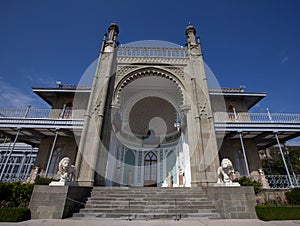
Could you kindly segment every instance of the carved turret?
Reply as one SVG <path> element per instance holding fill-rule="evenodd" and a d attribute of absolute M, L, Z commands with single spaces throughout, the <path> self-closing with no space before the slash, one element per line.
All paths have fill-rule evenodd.
<path fill-rule="evenodd" d="M 117 36 L 119 32 L 119 28 L 117 24 L 115 23 L 113 23 L 109 26 L 108 31 L 109 33 L 107 42 L 108 44 L 115 43 L 116 41 Z"/>
<path fill-rule="evenodd" d="M 197 45 L 196 42 L 195 36 L 196 32 L 195 28 L 193 28 L 195 27 L 189 24 L 186 29 L 186 33 L 187 43 L 189 46 L 196 45 Z"/>
<path fill-rule="evenodd" d="M 199 55 L 198 54 L 202 55 L 200 44 L 200 36 L 196 37 L 196 30 L 193 25 L 189 24 L 186 29 L 187 46 L 190 51 L 191 49 L 191 53 L 195 54 Z M 196 39 L 197 37 L 197 41 Z"/>

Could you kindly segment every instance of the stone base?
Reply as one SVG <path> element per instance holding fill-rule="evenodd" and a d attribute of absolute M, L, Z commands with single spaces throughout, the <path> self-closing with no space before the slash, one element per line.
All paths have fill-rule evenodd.
<path fill-rule="evenodd" d="M 48 185 L 51 186 L 78 186 L 78 183 L 76 182 L 60 181 L 53 181 Z"/>
<path fill-rule="evenodd" d="M 71 217 L 75 209 L 83 208 L 87 197 L 90 193 L 92 187 L 66 186 L 53 186 L 39 185 L 35 185 L 30 202 L 29 207 L 31 211 L 31 219 L 61 219 Z"/>
<path fill-rule="evenodd" d="M 237 182 L 233 182 L 231 183 L 218 183 L 214 184 L 214 187 L 240 187 L 241 185 Z"/>
<path fill-rule="evenodd" d="M 215 187 L 208 187 L 204 188 L 206 191 L 208 196 L 213 202 L 215 206 L 217 211 L 220 213 L 223 218 L 228 219 L 257 219 L 255 208 L 256 204 L 256 199 L 253 187 L 249 186 L 232 187 L 228 186 L 217 186 Z"/>

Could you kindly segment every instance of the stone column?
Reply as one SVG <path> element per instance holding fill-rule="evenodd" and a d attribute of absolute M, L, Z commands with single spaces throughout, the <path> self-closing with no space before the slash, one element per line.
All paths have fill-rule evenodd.
<path fill-rule="evenodd" d="M 191 160 L 191 186 L 209 186 L 214 184 L 217 180 L 217 169 L 219 165 L 217 142 L 215 132 L 214 123 L 206 77 L 200 43 L 196 43 L 195 38 L 196 31 L 192 25 L 189 25 L 186 30 L 188 45 L 188 54 L 189 60 L 186 71 L 189 76 L 189 83 L 187 89 L 188 94 L 190 95 L 191 103 L 190 102 L 191 109 L 187 114 L 188 133 L 189 139 L 188 141 L 190 150 Z"/>
<path fill-rule="evenodd" d="M 92 88 L 87 109 L 85 116 L 84 127 L 82 133 L 76 160 L 76 166 L 78 170 L 78 183 L 82 186 L 93 186 L 97 161 L 99 161 L 99 155 L 103 154 L 101 165 L 102 167 L 98 173 L 105 177 L 106 160 L 107 154 L 105 149 L 102 144 L 101 140 L 103 130 L 105 107 L 107 107 L 107 96 L 109 84 L 114 73 L 116 59 L 116 49 L 115 47 L 116 37 L 119 31 L 118 26 L 114 23 L 109 26 L 109 37 L 107 41 L 104 40 L 102 45 L 95 76 L 94 77 Z"/>

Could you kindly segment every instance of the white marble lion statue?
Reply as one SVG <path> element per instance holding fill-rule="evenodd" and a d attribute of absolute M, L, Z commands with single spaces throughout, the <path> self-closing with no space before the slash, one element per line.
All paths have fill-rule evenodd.
<path fill-rule="evenodd" d="M 218 180 L 217 183 L 232 183 L 232 176 L 234 173 L 234 171 L 232 163 L 229 159 L 225 158 L 221 161 L 221 165 L 218 169 L 217 172 L 218 176 Z"/>
<path fill-rule="evenodd" d="M 68 182 L 75 181 L 76 168 L 75 166 L 71 164 L 71 161 L 69 157 L 65 157 L 61 159 L 59 163 L 59 168 L 57 174 L 57 178 L 60 179 L 60 182 Z"/>

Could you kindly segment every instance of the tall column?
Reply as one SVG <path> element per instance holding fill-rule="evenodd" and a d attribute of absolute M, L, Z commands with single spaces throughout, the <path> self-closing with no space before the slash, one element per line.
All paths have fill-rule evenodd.
<path fill-rule="evenodd" d="M 97 161 L 102 161 L 99 163 L 101 167 L 99 174 L 105 175 L 105 173 L 107 153 L 100 140 L 103 135 L 104 116 L 107 105 L 107 96 L 110 80 L 114 72 L 114 64 L 116 56 L 115 46 L 116 48 L 116 38 L 119 32 L 118 25 L 114 23 L 109 26 L 109 34 L 107 42 L 106 39 L 106 33 L 104 36 L 100 54 L 96 71 L 93 82 L 87 110 L 85 116 L 84 127 L 82 133 L 76 160 L 76 166 L 78 170 L 78 184 L 84 186 L 93 186 Z M 99 159 L 99 155 L 101 156 L 100 160 Z"/>
<path fill-rule="evenodd" d="M 194 26 L 190 25 L 186 28 L 187 43 L 187 56 L 189 57 L 189 61 L 186 72 L 190 76 L 187 91 L 191 98 L 191 110 L 187 112 L 188 140 L 191 158 L 191 186 L 210 186 L 217 182 L 217 169 L 219 165 L 218 151 L 213 118 L 206 76 L 199 38 L 197 44 L 195 36 L 196 32 Z"/>

